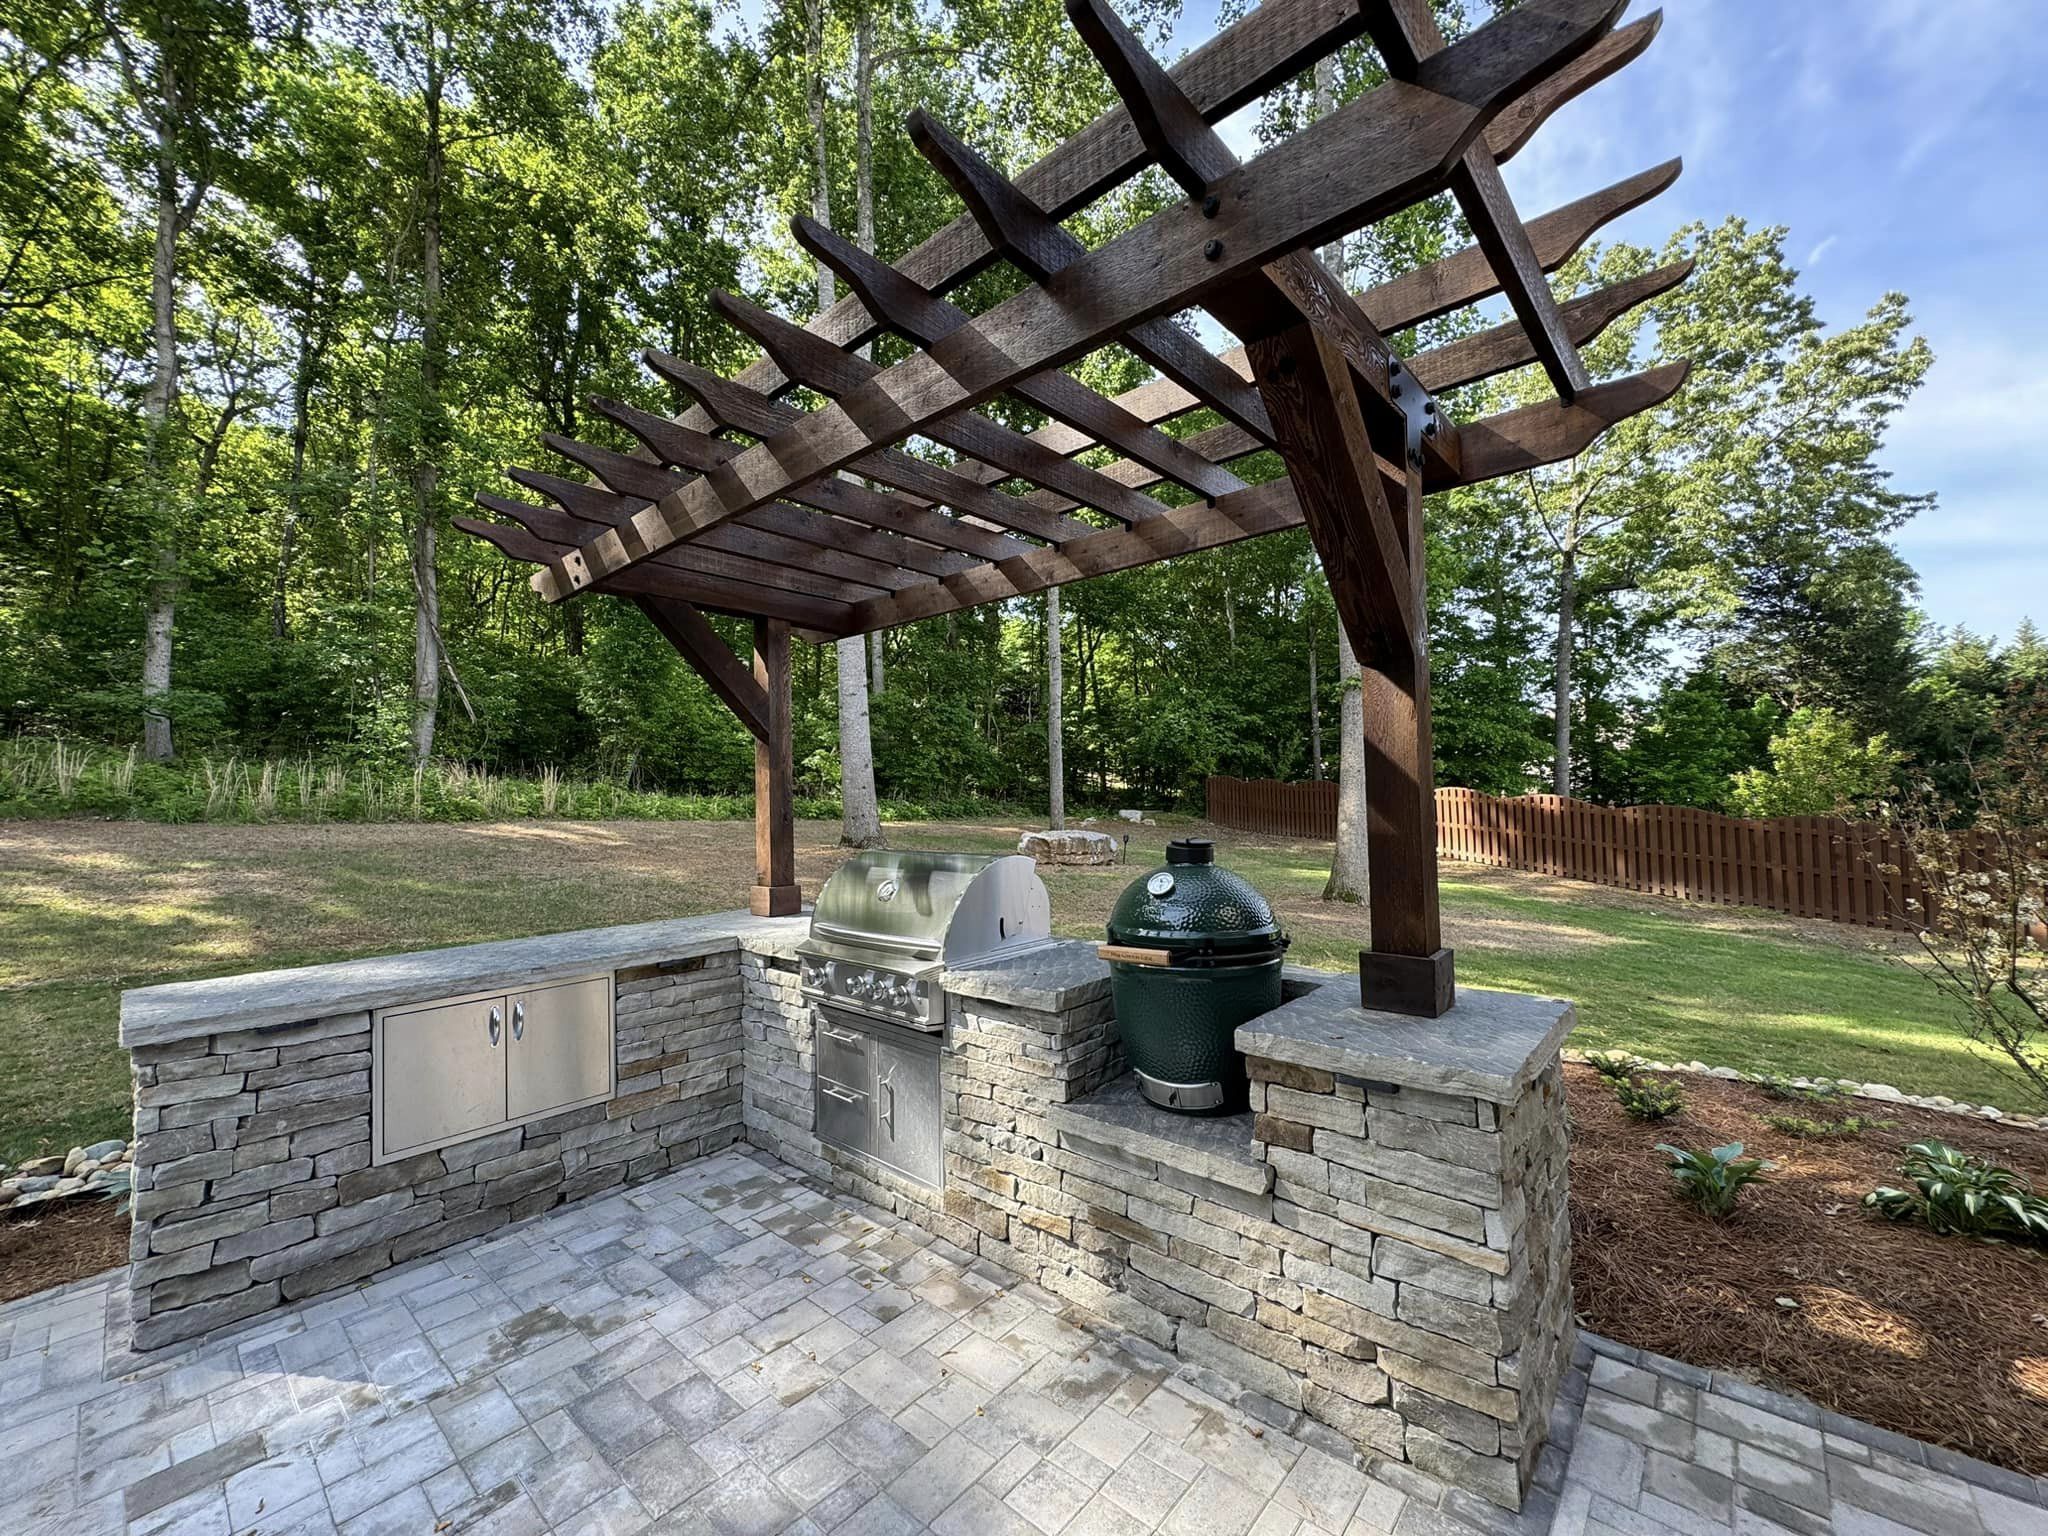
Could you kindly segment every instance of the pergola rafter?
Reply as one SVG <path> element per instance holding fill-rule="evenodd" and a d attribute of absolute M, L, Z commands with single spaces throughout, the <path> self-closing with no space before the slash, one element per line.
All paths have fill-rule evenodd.
<path fill-rule="evenodd" d="M 1105 0 L 1068 0 L 1068 13 L 1124 102 L 1013 179 L 921 111 L 907 132 L 966 205 L 962 216 L 894 264 L 803 218 L 795 236 L 849 291 L 805 326 L 723 293 L 712 304 L 765 354 L 731 380 L 657 351 L 644 360 L 694 402 L 673 420 L 612 399 L 590 404 L 638 444 L 631 454 L 551 435 L 544 442 L 590 479 L 513 468 L 511 478 L 552 505 L 479 495 L 505 523 L 457 522 L 538 568 L 532 585 L 549 602 L 600 591 L 633 600 L 757 739 L 757 911 L 796 910 L 790 823 L 789 640 L 852 636 L 1295 527 L 1307 527 L 1365 672 L 1373 948 L 1360 958 L 1370 1005 L 1432 1015 L 1449 1006 L 1453 978 L 1437 925 L 1423 540 L 1424 494 L 1560 461 L 1680 387 L 1684 363 L 1596 384 L 1578 353 L 1610 323 L 1688 276 L 1682 261 L 1559 303 L 1546 278 L 1603 224 L 1662 190 L 1678 173 L 1673 161 L 1523 224 L 1498 169 L 1559 106 L 1637 57 L 1657 33 L 1656 15 L 1614 30 L 1621 0 L 1529 0 L 1455 43 L 1437 32 L 1425 0 L 1270 0 L 1170 71 L 1149 56 Z M 1360 38 L 1380 49 L 1390 80 L 1241 165 L 1213 123 Z M 1474 246 L 1353 295 L 1313 255 L 1316 247 L 1446 190 L 1458 198 Z M 1093 250 L 1060 222 L 1148 165 L 1161 167 L 1187 196 Z M 1453 423 L 1435 395 L 1528 364 L 1544 368 L 1557 397 L 1487 420 Z M 1403 359 L 1386 337 L 1500 293 L 1514 318 Z M 1111 344 L 1150 364 L 1158 376 L 1112 398 L 1065 369 Z M 1019 270 L 1028 286 L 978 315 L 947 294 L 997 259 Z M 754 621 L 752 674 L 703 617 L 709 609 Z M 1174 318 L 1206 309 L 1244 344 L 1213 354 Z M 1045 426 L 1018 432 L 984 409 L 1006 395 L 1043 414 Z M 913 349 L 886 367 L 859 350 L 885 330 Z M 1249 485 L 1248 456 L 1277 449 L 1285 475 Z M 1214 411 L 1220 423 L 1190 434 L 1165 427 L 1193 410 Z M 795 384 L 825 401 L 810 411 L 778 396 Z"/>

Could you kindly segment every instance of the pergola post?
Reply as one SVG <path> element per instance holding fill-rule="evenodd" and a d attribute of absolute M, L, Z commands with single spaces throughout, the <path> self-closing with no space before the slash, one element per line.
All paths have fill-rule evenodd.
<path fill-rule="evenodd" d="M 1429 1017 L 1442 1016 L 1454 1002 L 1453 956 L 1442 947 L 1438 904 L 1432 735 L 1429 714 L 1426 587 L 1422 516 L 1424 415 L 1435 407 L 1395 363 L 1389 389 L 1404 441 L 1374 444 L 1351 363 L 1343 348 L 1320 327 L 1304 319 L 1246 348 L 1316 549 L 1328 575 L 1335 607 L 1363 667 L 1371 948 L 1360 955 L 1361 1000 L 1372 1009 Z"/>
<path fill-rule="evenodd" d="M 755 844 L 756 878 L 749 899 L 749 909 L 757 916 L 792 915 L 801 909 L 801 892 L 795 876 L 793 792 L 792 708 L 789 625 L 781 620 L 757 619 L 754 626 L 754 679 L 765 695 L 764 732 L 757 737 L 755 752 Z"/>
<path fill-rule="evenodd" d="M 1405 472 L 1390 502 L 1409 575 L 1411 627 L 1404 644 L 1361 655 L 1367 803 L 1368 880 L 1371 949 L 1360 953 L 1361 994 L 1366 1007 L 1426 1017 L 1443 1016 L 1455 1002 L 1453 953 L 1441 943 L 1428 642 L 1423 507 L 1422 396 L 1410 388 L 1400 394 L 1408 440 L 1400 454 Z"/>

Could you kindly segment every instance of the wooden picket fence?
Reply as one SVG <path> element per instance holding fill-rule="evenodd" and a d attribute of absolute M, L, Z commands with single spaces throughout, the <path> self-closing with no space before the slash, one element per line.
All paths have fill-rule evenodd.
<path fill-rule="evenodd" d="M 1439 858 L 1506 868 L 1687 900 L 1749 905 L 1846 924 L 1902 930 L 1925 897 L 1902 851 L 1881 828 L 1831 817 L 1739 818 L 1676 805 L 1609 807 L 1552 795 L 1503 798 L 1459 787 L 1437 790 Z M 1207 780 L 1208 818 L 1224 826 L 1281 836 L 1334 839 L 1338 788 L 1333 781 L 1298 783 L 1213 777 Z"/>

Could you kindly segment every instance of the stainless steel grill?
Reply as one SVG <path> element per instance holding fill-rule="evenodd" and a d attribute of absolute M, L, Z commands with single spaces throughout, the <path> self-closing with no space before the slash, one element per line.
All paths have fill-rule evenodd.
<path fill-rule="evenodd" d="M 1049 897 L 1029 857 L 885 850 L 859 854 L 842 865 L 819 892 L 808 937 L 798 950 L 802 994 L 812 1014 L 816 1048 L 815 1125 L 820 1141 L 869 1156 L 932 1188 L 941 1184 L 939 1051 L 948 1013 L 943 971 L 1040 947 L 1050 943 Z"/>
<path fill-rule="evenodd" d="M 935 1034 L 944 1030 L 946 1001 L 939 979 L 943 970 L 1044 945 L 1050 938 L 1049 897 L 1029 857 L 883 850 L 855 855 L 830 878 L 818 895 L 808 938 L 799 949 L 802 990 L 813 999 Z"/>

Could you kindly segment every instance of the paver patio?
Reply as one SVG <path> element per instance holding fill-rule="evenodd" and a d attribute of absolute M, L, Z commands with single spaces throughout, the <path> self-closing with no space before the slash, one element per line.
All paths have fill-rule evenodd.
<path fill-rule="evenodd" d="M 733 1150 L 622 1194 L 567 1206 L 478 1242 L 176 1351 L 139 1358 L 124 1351 L 124 1284 L 105 1276 L 0 1307 L 0 1531 L 10 1536 L 518 1533 L 938 1533 L 942 1536 L 1245 1536 L 1459 1536 L 1472 1532 L 1793 1532 L 1824 1536 L 2039 1536 L 2048 1530 L 2048 1483 L 1972 1462 L 1745 1385 L 1595 1340 L 1581 1346 L 1530 1506 L 1516 1517 L 1398 1466 L 1356 1467 L 1336 1436 L 1214 1379 L 1188 1380 L 1149 1347 L 1086 1329 L 1060 1299 L 745 1150 Z"/>

